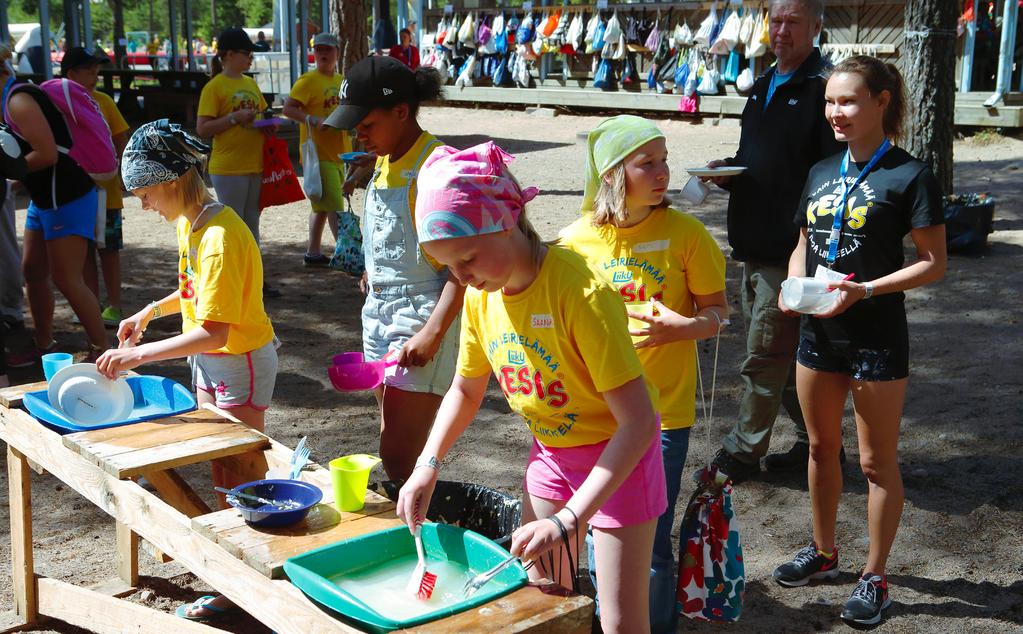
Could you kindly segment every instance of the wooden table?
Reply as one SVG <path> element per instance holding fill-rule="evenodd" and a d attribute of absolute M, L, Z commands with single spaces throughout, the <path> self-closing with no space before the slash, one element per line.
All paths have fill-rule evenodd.
<path fill-rule="evenodd" d="M 291 528 L 258 530 L 246 525 L 234 509 L 213 512 L 174 470 L 181 466 L 213 461 L 249 480 L 260 478 L 268 468 L 282 468 L 290 462 L 292 450 L 233 420 L 228 413 L 211 409 L 155 421 L 61 436 L 40 424 L 19 407 L 23 393 L 46 387 L 41 383 L 0 390 L 0 437 L 7 445 L 14 595 L 21 628 L 49 616 L 98 632 L 209 634 L 222 631 L 96 591 L 36 575 L 33 566 L 30 469 L 54 475 L 116 519 L 118 575 L 129 591 L 138 581 L 138 542 L 140 535 L 167 557 L 175 559 L 265 625 L 280 633 L 359 632 L 315 605 L 283 576 L 282 564 L 289 557 L 338 540 L 399 524 L 391 501 L 368 491 L 366 508 L 356 513 L 338 512 L 334 506 L 329 473 L 317 464 L 308 465 L 301 478 L 322 489 L 325 498 L 304 522 Z M 583 596 L 556 596 L 529 585 L 484 606 L 415 628 L 416 632 L 589 632 L 593 601 Z M 158 490 L 159 496 L 145 489 L 133 480 L 143 476 Z"/>

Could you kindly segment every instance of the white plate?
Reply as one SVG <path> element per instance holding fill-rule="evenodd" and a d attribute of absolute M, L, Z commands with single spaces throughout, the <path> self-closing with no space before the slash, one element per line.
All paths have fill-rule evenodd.
<path fill-rule="evenodd" d="M 65 367 L 58 371 L 48 383 L 48 398 L 52 407 L 63 414 L 68 420 L 77 425 L 87 427 L 125 420 L 130 416 L 134 406 L 134 397 L 130 386 L 122 378 L 112 381 L 101 375 L 97 370 L 95 364 L 80 364 Z"/>
<path fill-rule="evenodd" d="M 694 176 L 705 177 L 733 176 L 740 174 L 748 168 L 742 166 L 726 166 L 717 168 L 700 167 L 684 168 L 686 172 Z"/>

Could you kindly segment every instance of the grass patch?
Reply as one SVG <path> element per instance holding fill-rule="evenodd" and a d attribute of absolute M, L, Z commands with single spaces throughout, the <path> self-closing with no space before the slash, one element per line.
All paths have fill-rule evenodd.
<path fill-rule="evenodd" d="M 970 144 L 977 146 L 989 146 L 1001 143 L 1005 138 L 1000 128 L 985 128 L 978 131 L 970 137 Z"/>

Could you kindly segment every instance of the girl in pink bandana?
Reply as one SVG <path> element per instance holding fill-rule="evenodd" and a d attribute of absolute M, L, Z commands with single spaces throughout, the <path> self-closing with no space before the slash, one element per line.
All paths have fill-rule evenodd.
<path fill-rule="evenodd" d="M 576 579 L 579 536 L 592 525 L 602 599 L 600 619 L 604 632 L 649 632 L 647 609 L 652 544 L 656 519 L 666 508 L 665 482 L 657 433 L 656 389 L 645 380 L 628 332 L 626 311 L 615 289 L 590 270 L 581 256 L 558 246 L 544 244 L 524 214 L 524 205 L 537 194 L 536 188 L 521 189 L 505 165 L 513 159 L 491 142 L 462 151 L 447 147 L 436 149 L 421 169 L 415 219 L 420 245 L 466 286 L 457 371 L 417 465 L 398 497 L 398 515 L 413 527 L 420 509 L 428 508 L 442 460 L 477 412 L 492 374 L 496 376 L 511 408 L 522 416 L 534 438 L 525 473 L 522 526 L 514 532 L 511 553 L 536 564 L 528 573 L 535 579 L 546 577 L 578 590 Z"/>

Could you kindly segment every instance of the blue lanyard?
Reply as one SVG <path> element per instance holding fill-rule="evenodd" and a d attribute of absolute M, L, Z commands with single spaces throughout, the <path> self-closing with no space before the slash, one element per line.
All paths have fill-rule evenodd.
<path fill-rule="evenodd" d="M 831 230 L 827 240 L 828 248 L 827 263 L 829 268 L 833 265 L 837 258 L 840 236 L 849 194 L 856 189 L 891 147 L 890 141 L 886 138 L 856 178 L 851 187 L 846 180 L 850 157 L 848 149 L 843 159 L 840 170 L 840 178 L 842 186 L 842 191 L 839 201 L 834 210 L 834 218 Z"/>
<path fill-rule="evenodd" d="M 12 75 L 7 81 L 2 91 L 2 97 L 0 97 L 0 111 L 5 111 L 6 107 L 6 102 L 8 93 L 11 87 L 15 82 L 15 77 Z"/>

